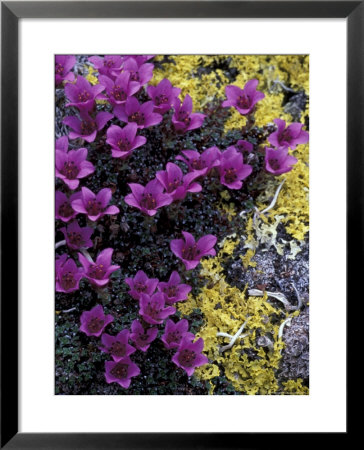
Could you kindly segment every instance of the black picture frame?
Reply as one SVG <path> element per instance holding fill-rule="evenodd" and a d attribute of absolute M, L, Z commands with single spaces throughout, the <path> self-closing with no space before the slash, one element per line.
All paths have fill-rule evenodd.
<path fill-rule="evenodd" d="M 173 1 L 101 1 L 85 2 L 75 1 L 1 2 L 1 263 L 1 448 L 12 449 L 162 449 L 196 449 L 259 448 L 266 443 L 271 445 L 279 441 L 280 449 L 293 442 L 291 435 L 285 434 L 225 433 L 71 433 L 62 434 L 34 433 L 18 433 L 18 324 L 8 318 L 18 317 L 18 202 L 18 23 L 21 18 L 159 18 L 347 18 L 347 24 L 347 181 L 347 302 L 351 291 L 362 277 L 362 263 L 357 263 L 357 257 L 363 257 L 363 219 L 364 185 L 363 180 L 364 164 L 364 1 L 329 1 L 199 1 L 193 2 Z M 309 432 L 300 437 L 300 445 L 313 438 Z M 349 433 L 339 433 L 335 438 L 339 443 L 342 438 L 348 439 Z M 318 444 L 319 435 L 315 433 L 315 444 Z"/>

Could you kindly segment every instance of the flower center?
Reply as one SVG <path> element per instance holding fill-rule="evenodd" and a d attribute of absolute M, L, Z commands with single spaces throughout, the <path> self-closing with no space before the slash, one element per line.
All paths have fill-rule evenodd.
<path fill-rule="evenodd" d="M 149 338 L 148 334 L 144 332 L 145 333 L 139 333 L 138 336 L 138 340 L 142 342 L 143 343 L 145 343 L 148 339 Z"/>
<path fill-rule="evenodd" d="M 169 100 L 168 98 L 169 97 L 164 94 L 161 94 L 155 97 L 155 105 L 158 106 L 162 104 L 167 104 Z"/>
<path fill-rule="evenodd" d="M 173 342 L 174 343 L 178 343 L 180 342 L 182 337 L 179 331 L 177 330 L 168 334 L 166 340 L 169 344 Z"/>
<path fill-rule="evenodd" d="M 104 60 L 104 66 L 108 67 L 109 68 L 113 67 L 114 65 L 114 60 L 112 59 L 108 59 L 110 60 Z"/>
<path fill-rule="evenodd" d="M 128 117 L 129 122 L 135 122 L 139 125 L 143 125 L 145 120 L 145 118 L 144 114 L 138 111 L 136 112 L 135 112 Z"/>
<path fill-rule="evenodd" d="M 127 95 L 125 91 L 119 86 L 121 85 L 115 85 L 115 86 L 111 92 L 112 96 L 116 99 L 114 100 L 123 101 L 127 99 Z"/>
<path fill-rule="evenodd" d="M 204 169 L 206 166 L 205 162 L 200 159 L 193 159 L 190 164 L 193 169 L 198 170 Z"/>
<path fill-rule="evenodd" d="M 170 193 L 176 189 L 182 184 L 182 180 L 177 178 L 174 178 L 174 180 L 168 183 L 168 185 L 167 192 Z"/>
<path fill-rule="evenodd" d="M 91 95 L 88 91 L 84 90 L 78 94 L 78 98 L 79 102 L 85 102 L 91 99 Z"/>
<path fill-rule="evenodd" d="M 234 182 L 237 178 L 236 171 L 236 169 L 232 168 L 228 168 L 230 169 L 225 170 L 225 174 L 224 177 L 227 182 L 230 183 Z"/>
<path fill-rule="evenodd" d="M 188 349 L 185 349 L 181 351 L 179 355 L 178 360 L 181 365 L 185 367 L 193 367 L 195 359 L 196 359 L 196 353 Z"/>
<path fill-rule="evenodd" d="M 176 286 L 169 286 L 164 289 L 164 293 L 168 296 L 166 297 L 175 297 L 177 295 L 178 291 L 178 287 Z"/>
<path fill-rule="evenodd" d="M 59 215 L 62 217 L 68 218 L 69 217 L 74 213 L 73 209 L 70 204 L 69 202 L 64 202 L 59 208 Z"/>
<path fill-rule="evenodd" d="M 147 290 L 147 286 L 145 284 L 138 282 L 137 281 L 134 285 L 135 290 L 139 293 L 145 292 Z"/>
<path fill-rule="evenodd" d="M 117 142 L 117 146 L 118 146 L 120 150 L 124 151 L 128 151 L 130 147 L 130 143 L 128 139 L 124 138 L 125 139 L 121 139 Z"/>
<path fill-rule="evenodd" d="M 278 160 L 274 158 L 273 158 L 269 160 L 269 164 L 273 170 L 278 170 L 280 168 L 280 164 Z"/>
<path fill-rule="evenodd" d="M 140 203 L 140 205 L 144 208 L 148 210 L 152 210 L 156 208 L 157 204 L 157 203 L 155 199 L 151 193 L 146 193 L 148 194 L 143 194 Z"/>
<path fill-rule="evenodd" d="M 88 331 L 92 332 L 90 333 L 95 333 L 99 332 L 102 328 L 104 324 L 104 320 L 97 317 L 94 317 L 88 322 L 87 327 Z"/>
<path fill-rule="evenodd" d="M 70 162 L 65 162 L 63 167 L 60 172 L 61 172 L 66 178 L 71 180 L 76 178 L 79 172 L 79 168 L 77 167 L 73 161 L 68 161 Z"/>
<path fill-rule="evenodd" d="M 64 72 L 64 68 L 61 64 L 57 63 L 56 62 L 55 69 L 55 70 L 57 74 L 62 76 Z"/>
<path fill-rule="evenodd" d="M 280 141 L 283 142 L 281 141 L 290 142 L 292 138 L 292 137 L 289 130 L 287 129 L 285 129 L 282 133 L 280 137 Z"/>
<path fill-rule="evenodd" d="M 135 72 L 131 71 L 130 74 L 130 80 L 133 81 L 140 81 L 139 73 L 136 70 Z"/>
<path fill-rule="evenodd" d="M 81 246 L 84 242 L 84 241 L 81 234 L 76 232 L 67 232 L 69 243 L 76 247 L 81 247 Z"/>
<path fill-rule="evenodd" d="M 116 341 L 112 343 L 109 349 L 109 352 L 114 355 L 120 357 L 124 356 L 126 352 L 126 348 L 125 344 L 118 342 L 120 341 Z"/>
<path fill-rule="evenodd" d="M 76 284 L 76 281 L 72 272 L 65 272 L 64 274 L 63 272 L 60 282 L 61 286 L 66 290 L 73 288 Z"/>
<path fill-rule="evenodd" d="M 237 106 L 241 109 L 248 109 L 250 106 L 250 101 L 249 96 L 245 95 L 247 94 L 243 94 L 239 96 L 237 100 Z"/>
<path fill-rule="evenodd" d="M 127 378 L 128 369 L 128 365 L 127 364 L 123 364 L 119 362 L 119 363 L 116 364 L 110 372 L 114 377 L 119 379 L 123 379 Z"/>
<path fill-rule="evenodd" d="M 183 259 L 188 260 L 195 260 L 198 255 L 200 254 L 200 250 L 197 249 L 197 244 L 192 245 L 194 246 L 186 246 L 186 247 L 182 249 L 182 253 Z"/>
<path fill-rule="evenodd" d="M 87 211 L 90 216 L 95 216 L 99 214 L 102 211 L 101 202 L 95 200 L 97 199 L 92 199 L 94 200 L 90 200 L 87 202 L 86 209 Z"/>
<path fill-rule="evenodd" d="M 97 128 L 96 123 L 93 121 L 82 121 L 81 124 L 81 128 L 82 134 L 87 136 L 93 133 Z"/>
<path fill-rule="evenodd" d="M 181 110 L 178 115 L 178 120 L 185 123 L 186 127 L 187 126 L 189 125 L 191 120 L 188 113 L 186 111 L 182 110 Z"/>
<path fill-rule="evenodd" d="M 157 318 L 160 312 L 160 310 L 156 304 L 148 303 L 147 307 L 146 308 L 146 315 L 153 318 Z"/>
<path fill-rule="evenodd" d="M 91 278 L 99 280 L 103 279 L 106 272 L 103 264 L 98 264 L 100 265 L 93 264 L 95 265 L 90 266 L 88 272 L 88 274 L 90 277 Z"/>

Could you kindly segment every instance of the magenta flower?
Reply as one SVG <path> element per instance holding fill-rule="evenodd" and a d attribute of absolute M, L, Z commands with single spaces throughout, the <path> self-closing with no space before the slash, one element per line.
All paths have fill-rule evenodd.
<path fill-rule="evenodd" d="M 119 213 L 119 209 L 114 205 L 107 206 L 111 200 L 112 194 L 111 189 L 107 188 L 102 189 L 95 195 L 92 191 L 85 187 L 82 187 L 82 191 L 81 196 L 79 199 L 72 201 L 72 208 L 79 213 L 86 214 L 91 221 L 96 221 L 105 215 L 115 215 Z"/>
<path fill-rule="evenodd" d="M 165 345 L 166 348 L 169 349 L 178 348 L 183 338 L 189 339 L 191 342 L 195 337 L 194 333 L 188 332 L 188 327 L 189 325 L 186 319 L 181 320 L 175 324 L 172 320 L 168 319 L 165 328 L 165 332 L 161 339 Z"/>
<path fill-rule="evenodd" d="M 288 148 L 275 149 L 271 148 L 266 148 L 265 161 L 265 167 L 266 171 L 275 175 L 279 175 L 288 172 L 292 170 L 292 166 L 297 163 L 297 159 L 288 153 Z"/>
<path fill-rule="evenodd" d="M 154 65 L 150 63 L 146 63 L 138 64 L 135 58 L 129 56 L 124 63 L 124 71 L 130 72 L 130 80 L 138 83 L 140 88 L 150 81 L 153 76 Z"/>
<path fill-rule="evenodd" d="M 102 305 L 97 305 L 89 311 L 84 311 L 81 316 L 80 320 L 81 322 L 80 331 L 84 332 L 88 336 L 92 336 L 99 337 L 103 332 L 106 326 L 111 323 L 114 319 L 112 315 L 105 315 L 103 309 Z"/>
<path fill-rule="evenodd" d="M 80 199 L 82 193 L 78 192 L 72 194 L 69 199 L 64 193 L 60 191 L 56 191 L 55 196 L 55 218 L 63 221 L 64 222 L 68 222 L 74 218 L 78 213 L 72 206 L 72 202 L 75 200 Z"/>
<path fill-rule="evenodd" d="M 252 152 L 253 148 L 253 144 L 247 141 L 243 140 L 238 140 L 236 144 L 234 144 L 234 146 L 238 151 L 243 152 L 245 152 L 244 151 L 249 153 Z"/>
<path fill-rule="evenodd" d="M 192 113 L 193 106 L 192 99 L 187 93 L 182 104 L 179 98 L 176 98 L 173 105 L 175 110 L 172 118 L 172 122 L 176 130 L 183 133 L 184 132 L 198 128 L 202 126 L 205 116 L 204 114 L 198 113 Z"/>
<path fill-rule="evenodd" d="M 256 90 L 258 83 L 258 79 L 253 79 L 248 81 L 245 85 L 243 89 L 233 85 L 229 85 L 225 87 L 225 91 L 227 98 L 222 104 L 223 107 L 235 107 L 240 114 L 244 115 L 248 114 L 252 112 L 256 103 L 261 100 L 265 97 L 264 93 Z"/>
<path fill-rule="evenodd" d="M 68 83 L 65 87 L 65 93 L 67 97 L 70 101 L 70 103 L 66 104 L 67 107 L 72 106 L 77 107 L 79 110 L 88 111 L 92 109 L 95 103 L 95 97 L 99 94 L 104 90 L 104 86 L 101 84 L 97 84 L 93 86 L 83 77 L 79 75 L 75 84 Z"/>
<path fill-rule="evenodd" d="M 113 250 L 112 248 L 108 248 L 101 251 L 97 257 L 95 262 L 86 258 L 82 253 L 78 253 L 80 263 L 81 263 L 84 269 L 84 276 L 93 284 L 99 286 L 105 286 L 109 282 L 111 273 L 112 273 L 121 267 L 117 265 L 111 265 L 111 262 Z"/>
<path fill-rule="evenodd" d="M 143 317 L 144 321 L 152 325 L 156 324 L 160 324 L 170 315 L 176 313 L 176 308 L 169 306 L 165 307 L 165 297 L 163 293 L 157 292 L 151 296 L 142 293 L 139 301 L 140 307 L 139 314 Z"/>
<path fill-rule="evenodd" d="M 183 150 L 182 152 L 185 157 L 178 155 L 175 159 L 182 161 L 187 164 L 190 171 L 199 171 L 200 175 L 206 175 L 212 168 L 220 165 L 221 152 L 218 148 L 214 146 L 207 149 L 201 154 L 194 150 Z"/>
<path fill-rule="evenodd" d="M 158 285 L 159 281 L 158 279 L 151 279 L 140 269 L 133 278 L 127 278 L 123 281 L 130 287 L 129 293 L 134 299 L 139 300 L 142 293 L 152 295 L 156 289 L 157 285 Z"/>
<path fill-rule="evenodd" d="M 189 232 L 183 231 L 182 232 L 184 239 L 176 239 L 171 241 L 170 244 L 171 251 L 179 258 L 182 260 L 187 270 L 193 269 L 199 264 L 201 257 L 208 255 L 215 256 L 217 251 L 213 248 L 216 243 L 217 239 L 214 235 L 206 235 L 202 237 L 196 242 L 193 236 Z"/>
<path fill-rule="evenodd" d="M 89 151 L 85 148 L 81 148 L 77 150 L 70 150 L 69 152 L 65 152 L 57 150 L 56 153 L 56 168 L 55 173 L 58 178 L 62 179 L 69 188 L 73 190 L 79 186 L 79 180 L 93 173 L 95 169 L 92 163 L 86 160 Z"/>
<path fill-rule="evenodd" d="M 92 247 L 93 244 L 90 238 L 93 232 L 93 229 L 89 227 L 85 227 L 81 228 L 77 221 L 73 221 L 66 227 L 61 228 L 60 230 L 64 235 L 68 247 L 74 250 L 79 250 L 82 248 L 86 249 Z"/>
<path fill-rule="evenodd" d="M 181 342 L 176 354 L 172 357 L 172 361 L 179 367 L 185 370 L 188 376 L 191 376 L 194 372 L 195 368 L 203 365 L 208 363 L 208 358 L 201 353 L 204 346 L 204 342 L 202 338 L 199 338 L 196 342 L 192 342 L 188 337 L 184 337 Z"/>
<path fill-rule="evenodd" d="M 83 275 L 83 270 L 77 267 L 73 259 L 69 258 L 66 254 L 64 254 L 57 258 L 55 263 L 56 279 L 56 291 L 61 292 L 68 293 L 73 292 L 79 289 L 79 282 Z"/>
<path fill-rule="evenodd" d="M 140 66 L 151 59 L 155 57 L 155 55 L 124 55 L 124 61 L 126 61 L 130 58 L 133 58 L 136 62 L 138 64 L 138 68 Z"/>
<path fill-rule="evenodd" d="M 109 101 L 113 105 L 119 105 L 125 103 L 128 97 L 136 93 L 139 89 L 139 83 L 134 81 L 130 80 L 130 72 L 123 72 L 118 76 L 116 77 L 115 81 L 104 75 L 100 75 L 99 80 L 100 84 L 104 86 L 106 91 L 107 96 L 99 94 L 97 98 L 100 99 L 105 99 Z"/>
<path fill-rule="evenodd" d="M 55 55 L 55 82 L 56 86 L 60 85 L 64 81 L 74 81 L 74 75 L 71 71 L 73 67 L 76 63 L 76 58 L 72 55 Z"/>
<path fill-rule="evenodd" d="M 57 151 L 67 152 L 69 143 L 68 142 L 68 137 L 66 136 L 62 136 L 56 140 L 55 149 Z"/>
<path fill-rule="evenodd" d="M 130 337 L 133 342 L 138 349 L 144 352 L 146 352 L 150 346 L 151 342 L 153 342 L 156 338 L 159 330 L 155 327 L 145 329 L 142 325 L 139 320 L 133 320 L 131 327 L 131 333 Z"/>
<path fill-rule="evenodd" d="M 154 105 L 154 111 L 158 113 L 163 114 L 169 110 L 177 97 L 180 95 L 181 89 L 172 86 L 171 82 L 167 79 L 163 79 L 157 86 L 148 86 L 147 91 L 149 96 L 152 100 Z"/>
<path fill-rule="evenodd" d="M 169 205 L 173 200 L 172 196 L 163 192 L 164 188 L 157 179 L 152 179 L 154 180 L 149 181 L 145 187 L 139 184 L 133 183 L 128 184 L 132 192 L 123 198 L 128 205 L 138 208 L 145 214 L 152 216 L 157 213 L 157 209 L 163 206 Z"/>
<path fill-rule="evenodd" d="M 135 97 L 128 97 L 125 104 L 116 106 L 113 111 L 115 116 L 120 120 L 127 123 L 134 122 L 137 124 L 138 128 L 142 129 L 158 124 L 162 121 L 162 115 L 153 112 L 154 106 L 152 101 L 150 101 L 140 104 Z"/>
<path fill-rule="evenodd" d="M 104 75 L 115 78 L 114 71 L 118 76 L 122 69 L 124 58 L 119 55 L 105 55 L 104 58 L 97 56 L 93 56 L 87 59 L 94 65 L 100 75 Z"/>
<path fill-rule="evenodd" d="M 90 143 L 94 141 L 96 137 L 98 131 L 100 131 L 113 116 L 113 114 L 106 112 L 101 112 L 97 113 L 94 120 L 87 112 L 80 112 L 80 119 L 75 116 L 67 116 L 63 119 L 63 123 L 68 126 L 73 130 L 69 134 L 70 139 L 74 139 L 81 138 L 85 140 Z"/>
<path fill-rule="evenodd" d="M 307 143 L 309 139 L 309 135 L 307 131 L 302 130 L 303 124 L 299 123 L 291 123 L 286 129 L 286 123 L 284 120 L 278 119 L 274 119 L 278 129 L 276 131 L 269 135 L 268 140 L 271 144 L 277 148 L 283 148 L 290 147 L 293 151 L 297 145 Z"/>
<path fill-rule="evenodd" d="M 140 370 L 138 366 L 134 363 L 133 363 L 129 357 L 125 357 L 117 361 L 105 361 L 105 377 L 108 384 L 115 382 L 126 389 L 129 388 L 131 382 L 131 378 L 136 376 L 140 374 Z"/>
<path fill-rule="evenodd" d="M 231 189 L 240 189 L 242 186 L 242 180 L 249 176 L 252 171 L 252 166 L 243 164 L 243 158 L 242 154 L 235 149 L 235 147 L 229 147 L 222 153 L 220 165 L 218 169 L 220 174 L 220 182 Z"/>
<path fill-rule="evenodd" d="M 167 194 L 171 195 L 174 201 L 184 199 L 188 192 L 200 192 L 202 189 L 201 185 L 193 181 L 201 175 L 200 173 L 196 172 L 191 172 L 185 175 L 184 176 L 182 171 L 176 164 L 168 162 L 166 166 L 166 171 L 157 171 L 156 177 L 160 183 L 164 188 Z"/>
<path fill-rule="evenodd" d="M 157 289 L 165 295 L 165 300 L 166 304 L 173 304 L 180 301 L 186 300 L 190 291 L 191 291 L 192 287 L 186 284 L 181 284 L 181 279 L 177 271 L 173 271 L 170 277 L 168 282 L 159 282 Z"/>
<path fill-rule="evenodd" d="M 115 336 L 112 336 L 106 333 L 102 334 L 101 339 L 102 345 L 99 347 L 101 351 L 111 354 L 111 355 L 116 362 L 120 361 L 122 358 L 127 357 L 136 351 L 134 347 L 128 344 L 129 336 L 129 330 L 125 329 L 121 331 Z"/>
<path fill-rule="evenodd" d="M 121 128 L 115 125 L 111 125 L 107 130 L 107 138 L 106 142 L 112 147 L 112 156 L 116 158 L 120 158 L 125 159 L 131 154 L 133 150 L 145 144 L 147 140 L 144 136 L 137 136 L 137 127 L 136 123 L 132 122 Z"/>

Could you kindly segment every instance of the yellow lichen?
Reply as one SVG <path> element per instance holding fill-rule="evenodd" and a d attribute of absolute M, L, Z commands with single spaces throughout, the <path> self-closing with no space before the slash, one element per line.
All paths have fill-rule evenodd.
<path fill-rule="evenodd" d="M 300 378 L 296 379 L 298 380 L 289 380 L 285 382 L 282 383 L 284 387 L 283 392 L 284 394 L 289 395 L 308 395 L 309 391 L 308 387 L 302 385 L 303 380 Z"/>

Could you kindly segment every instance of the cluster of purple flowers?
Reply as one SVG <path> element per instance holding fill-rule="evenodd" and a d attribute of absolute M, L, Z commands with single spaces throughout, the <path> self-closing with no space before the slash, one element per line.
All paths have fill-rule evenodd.
<path fill-rule="evenodd" d="M 105 248 L 92 258 L 86 249 L 95 247 L 91 239 L 96 223 L 105 216 L 119 214 L 119 208 L 112 202 L 112 190 L 106 187 L 95 193 L 82 184 L 83 179 L 95 172 L 95 166 L 88 160 L 89 150 L 81 145 L 93 143 L 101 130 L 113 158 L 125 160 L 136 150 L 146 144 L 145 129 L 160 124 L 168 116 L 177 135 L 202 127 L 205 114 L 193 112 L 192 98 L 188 94 L 180 100 L 181 89 L 174 87 L 168 79 L 163 79 L 157 86 L 148 85 L 153 76 L 152 55 L 123 55 L 93 56 L 88 59 L 98 72 L 98 83 L 93 85 L 85 78 L 72 72 L 77 59 L 73 56 L 58 55 L 55 61 L 55 82 L 57 88 L 63 89 L 72 115 L 66 116 L 62 122 L 70 128 L 68 136 L 63 136 L 56 140 L 55 153 L 56 177 L 62 181 L 62 189 L 56 191 L 56 218 L 65 224 L 61 229 L 70 254 L 77 251 L 78 263 L 66 252 L 56 258 L 56 292 L 71 293 L 78 290 L 81 279 L 85 279 L 97 290 L 109 284 L 111 275 L 121 267 L 112 264 L 113 248 Z M 175 322 L 170 318 L 176 311 L 175 304 L 186 300 L 192 287 L 182 282 L 180 274 L 176 271 L 172 272 L 168 281 L 160 281 L 139 270 L 133 278 L 126 278 L 130 296 L 139 303 L 139 318 L 133 321 L 129 329 L 124 329 L 115 336 L 104 333 L 105 328 L 114 321 L 114 316 L 105 313 L 101 304 L 82 313 L 80 330 L 88 336 L 101 338 L 100 350 L 110 355 L 113 359 L 105 362 L 105 376 L 107 383 L 115 382 L 124 388 L 129 388 L 132 378 L 140 374 L 140 369 L 129 357 L 138 350 L 146 352 L 159 333 L 158 327 L 165 326 L 161 339 L 166 349 L 174 352 L 171 361 L 191 376 L 196 368 L 209 362 L 203 352 L 204 342 L 189 331 L 189 322 L 185 319 Z M 130 193 L 123 198 L 125 202 L 148 216 L 154 216 L 159 208 L 184 200 L 189 193 L 199 193 L 202 189 L 201 180 L 215 174 L 222 185 L 234 190 L 241 189 L 244 181 L 253 171 L 253 166 L 245 163 L 254 151 L 253 143 L 245 140 L 239 141 L 223 150 L 215 146 L 206 149 L 201 153 L 193 149 L 184 149 L 175 159 L 183 163 L 169 162 L 144 186 L 137 183 L 129 183 Z M 308 141 L 308 134 L 298 122 L 287 126 L 282 119 L 274 119 L 277 129 L 267 137 L 271 147 L 265 148 L 265 171 L 277 175 L 288 172 L 297 161 L 288 151 Z M 182 238 L 170 240 L 170 249 L 183 263 L 187 271 L 196 268 L 202 257 L 215 255 L 216 237 L 210 234 L 197 239 L 187 231 L 182 231 Z M 225 88 L 227 99 L 222 103 L 222 107 L 233 107 L 241 114 L 252 118 L 258 102 L 266 96 L 257 90 L 258 80 L 252 79 L 242 88 L 231 85 Z M 87 226 L 81 227 L 76 217 L 80 214 L 87 218 Z M 150 96 L 148 101 L 140 102 L 144 94 Z M 104 106 L 102 112 L 96 104 L 101 102 Z M 110 120 L 111 124 L 103 131 Z"/>

